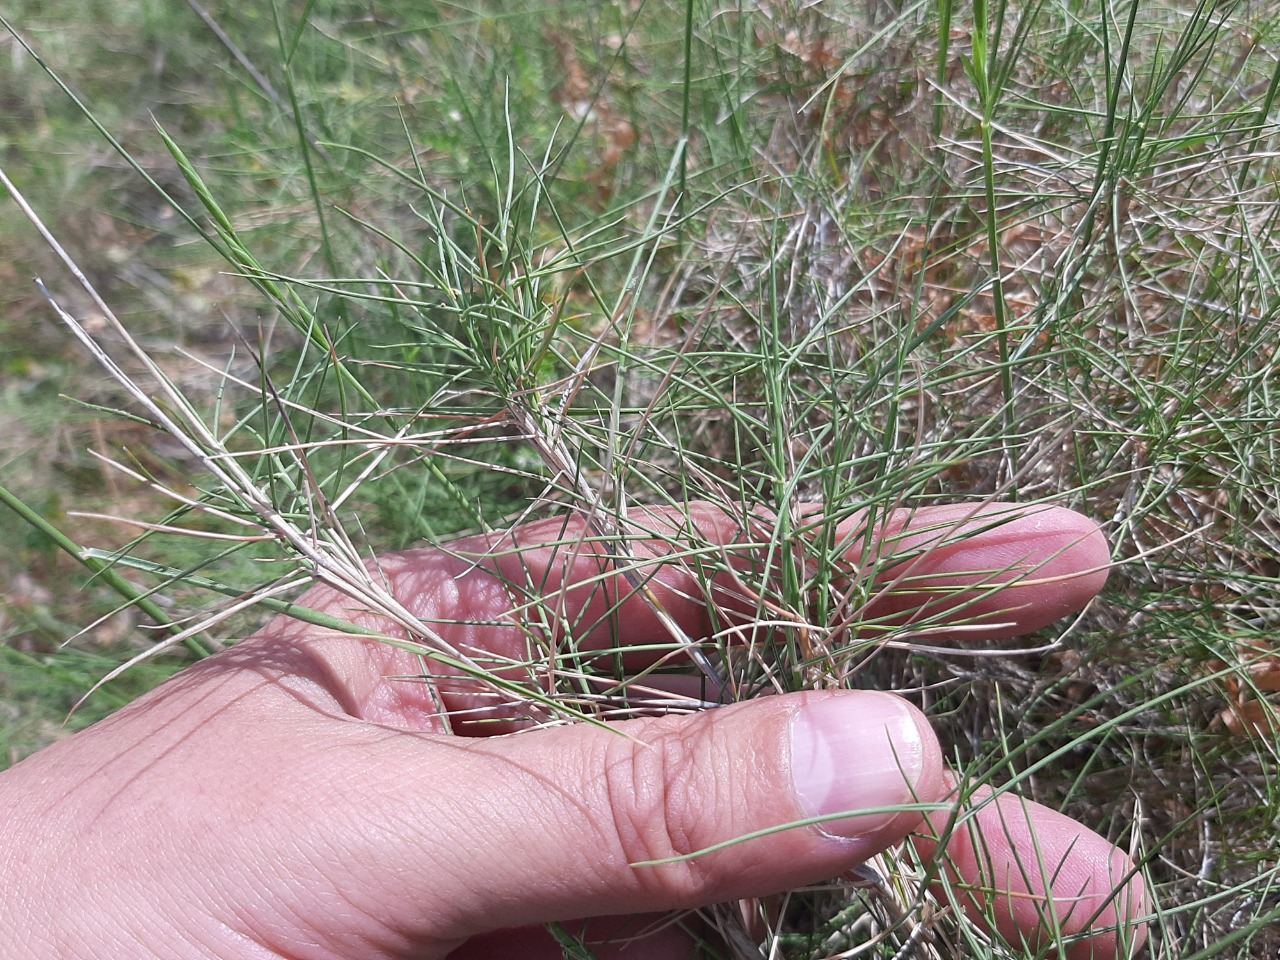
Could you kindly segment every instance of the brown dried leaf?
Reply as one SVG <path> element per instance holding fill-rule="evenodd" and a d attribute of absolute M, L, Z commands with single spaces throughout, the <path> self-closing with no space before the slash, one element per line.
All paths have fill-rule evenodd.
<path fill-rule="evenodd" d="M 1258 690 L 1271 692 L 1280 691 L 1280 658 L 1271 657 L 1263 661 L 1248 665 L 1247 672 L 1251 681 Z"/>
<path fill-rule="evenodd" d="M 1238 736 L 1276 736 L 1280 731 L 1280 718 L 1271 704 L 1264 700 L 1251 699 L 1244 702 L 1231 704 L 1219 714 L 1218 719 L 1229 732 Z"/>

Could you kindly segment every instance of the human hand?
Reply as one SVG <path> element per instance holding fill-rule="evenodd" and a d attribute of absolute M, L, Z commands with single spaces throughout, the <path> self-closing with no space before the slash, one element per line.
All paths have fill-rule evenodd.
<path fill-rule="evenodd" d="M 901 698 L 875 692 L 821 691 L 765 697 L 690 714 L 552 726 L 499 737 L 469 736 L 490 729 L 477 718 L 516 720 L 516 714 L 455 670 L 425 684 L 423 662 L 405 649 L 279 617 L 258 635 L 195 666 L 113 716 L 1 774 L 0 955 L 30 957 L 515 957 L 560 956 L 553 940 L 526 926 L 591 917 L 615 918 L 587 929 L 636 933 L 621 917 L 686 910 L 713 902 L 768 895 L 839 875 L 910 834 L 926 856 L 937 846 L 919 812 L 870 813 L 777 832 L 666 865 L 644 866 L 797 820 L 898 805 L 944 802 L 954 788 L 925 717 Z M 652 610 L 604 561 L 602 544 L 581 541 L 582 525 L 554 521 L 383 558 L 379 567 L 395 597 L 468 655 L 527 661 L 529 633 L 510 616 L 521 584 L 534 585 L 584 648 L 667 644 L 671 638 Z M 1093 523 L 1066 510 L 1039 508 L 997 525 L 991 508 L 936 507 L 887 526 L 876 549 L 915 558 L 881 566 L 887 591 L 864 615 L 903 618 L 950 609 L 996 638 L 1034 630 L 1085 604 L 1106 580 L 1107 549 Z M 1069 958 L 1109 958 L 1144 939 L 1145 890 L 1122 851 L 1063 815 L 1007 794 L 983 806 L 947 844 L 947 867 L 1013 942 L 1050 943 L 1054 922 L 1072 942 Z M 652 593 L 688 636 L 706 637 L 710 616 L 687 564 L 657 566 Z M 749 563 L 738 523 L 713 507 L 689 508 L 699 536 Z M 623 958 L 691 956 L 690 935 L 671 925 L 621 951 Z M 390 627 L 322 586 L 298 602 L 368 626 Z M 752 610 L 735 578 L 720 574 L 711 597 L 726 617 L 740 621 Z M 682 515 L 651 509 L 641 524 L 675 534 Z M 670 536 L 633 546 L 639 557 L 664 556 Z"/>

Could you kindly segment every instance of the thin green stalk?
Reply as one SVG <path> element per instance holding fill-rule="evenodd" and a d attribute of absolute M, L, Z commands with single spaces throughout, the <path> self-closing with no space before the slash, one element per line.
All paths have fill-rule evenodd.
<path fill-rule="evenodd" d="M 129 605 L 136 606 L 156 624 L 175 634 L 182 631 L 146 594 L 115 571 L 109 561 L 88 553 L 40 514 L 4 486 L 0 484 L 0 501 L 11 509 L 24 521 L 49 539 L 60 549 L 85 567 L 127 601 Z M 183 643 L 192 653 L 201 658 L 209 656 L 210 652 L 196 637 L 187 637 Z"/>
<path fill-rule="evenodd" d="M 941 135 L 943 126 L 946 99 L 944 93 L 949 70 L 950 36 L 953 12 L 953 0 L 939 0 L 938 51 L 935 72 L 935 81 L 937 85 L 934 110 L 933 136 L 936 141 Z"/>
<path fill-rule="evenodd" d="M 302 107 L 293 75 L 292 56 L 296 49 L 296 39 L 293 44 L 286 38 L 282 13 L 277 0 L 272 0 L 272 9 L 274 17 L 278 44 L 282 56 L 280 65 L 289 99 L 299 152 L 304 168 L 320 233 L 321 247 L 327 268 L 331 275 L 338 276 L 338 267 L 327 225 L 327 220 L 314 166 L 312 142 L 306 131 Z M 306 20 L 298 25 L 297 33 L 299 38 Z M 309 3 L 303 15 L 308 15 L 311 8 Z"/>
<path fill-rule="evenodd" d="M 977 86 L 981 108 L 980 130 L 981 134 L 987 241 L 991 275 L 991 292 L 1003 398 L 1002 414 L 1004 425 L 1003 445 L 1009 477 L 1017 477 L 1019 473 L 1019 454 L 1014 434 L 1017 421 L 1016 399 L 1009 345 L 1009 319 L 1003 281 L 992 131 L 996 109 L 997 89 L 993 85 L 994 57 L 989 49 L 990 28 L 987 0 L 975 0 L 975 22 L 973 48 L 973 79 Z M 1016 486 L 1010 492 L 1016 498 Z"/>
<path fill-rule="evenodd" d="M 1110 29 L 1103 29 L 1103 40 L 1106 47 L 1107 88 L 1108 96 L 1104 129 L 1098 141 L 1098 150 L 1093 189 L 1089 210 L 1084 220 L 1081 244 L 1082 249 L 1088 249 L 1091 243 L 1094 226 L 1094 212 L 1115 179 L 1110 173 L 1109 161 L 1116 144 L 1120 98 L 1126 74 L 1140 0 L 1130 0 L 1129 14 L 1118 55 L 1113 66 L 1109 57 L 1110 43 Z M 1103 6 L 1103 23 L 1109 26 L 1109 18 L 1105 12 L 1107 0 L 1100 0 Z"/>
<path fill-rule="evenodd" d="M 681 136 L 678 148 L 680 152 L 679 181 L 679 191 L 677 199 L 677 216 L 681 216 L 684 212 L 687 195 L 687 178 L 688 156 L 690 144 L 690 118 L 692 94 L 694 0 L 685 0 L 682 94 L 681 115 Z"/>

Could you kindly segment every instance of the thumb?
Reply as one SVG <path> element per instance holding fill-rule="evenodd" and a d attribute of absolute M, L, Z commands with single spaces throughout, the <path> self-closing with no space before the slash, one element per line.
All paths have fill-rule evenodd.
<path fill-rule="evenodd" d="M 770 697 L 695 714 L 622 722 L 605 729 L 586 725 L 546 728 L 503 738 L 470 741 L 408 734 L 374 746 L 398 754 L 371 759 L 373 769 L 389 771 L 386 780 L 365 785 L 381 794 L 366 801 L 394 810 L 397 821 L 427 828 L 384 849 L 338 851 L 336 857 L 377 857 L 396 886 L 379 896 L 383 909 L 399 900 L 416 925 L 424 921 L 424 901 L 434 909 L 429 938 L 447 942 L 499 928 L 591 916 L 691 908 L 712 902 L 774 893 L 838 875 L 902 838 L 921 821 L 919 811 L 878 809 L 937 799 L 944 789 L 940 746 L 920 712 L 898 697 L 875 692 L 833 691 Z M 802 819 L 847 815 L 750 839 L 691 859 L 656 864 Z"/>

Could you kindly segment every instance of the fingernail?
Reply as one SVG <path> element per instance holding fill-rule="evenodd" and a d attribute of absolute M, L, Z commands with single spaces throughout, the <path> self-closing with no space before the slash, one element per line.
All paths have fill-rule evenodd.
<path fill-rule="evenodd" d="M 810 697 L 793 718 L 791 761 L 796 798 L 807 817 L 834 817 L 820 824 L 825 833 L 842 838 L 857 838 L 881 831 L 901 814 L 893 812 L 870 813 L 856 816 L 839 816 L 856 811 L 919 802 L 912 788 L 920 780 L 925 758 L 925 741 L 914 714 L 904 700 L 888 694 L 864 691 Z"/>

